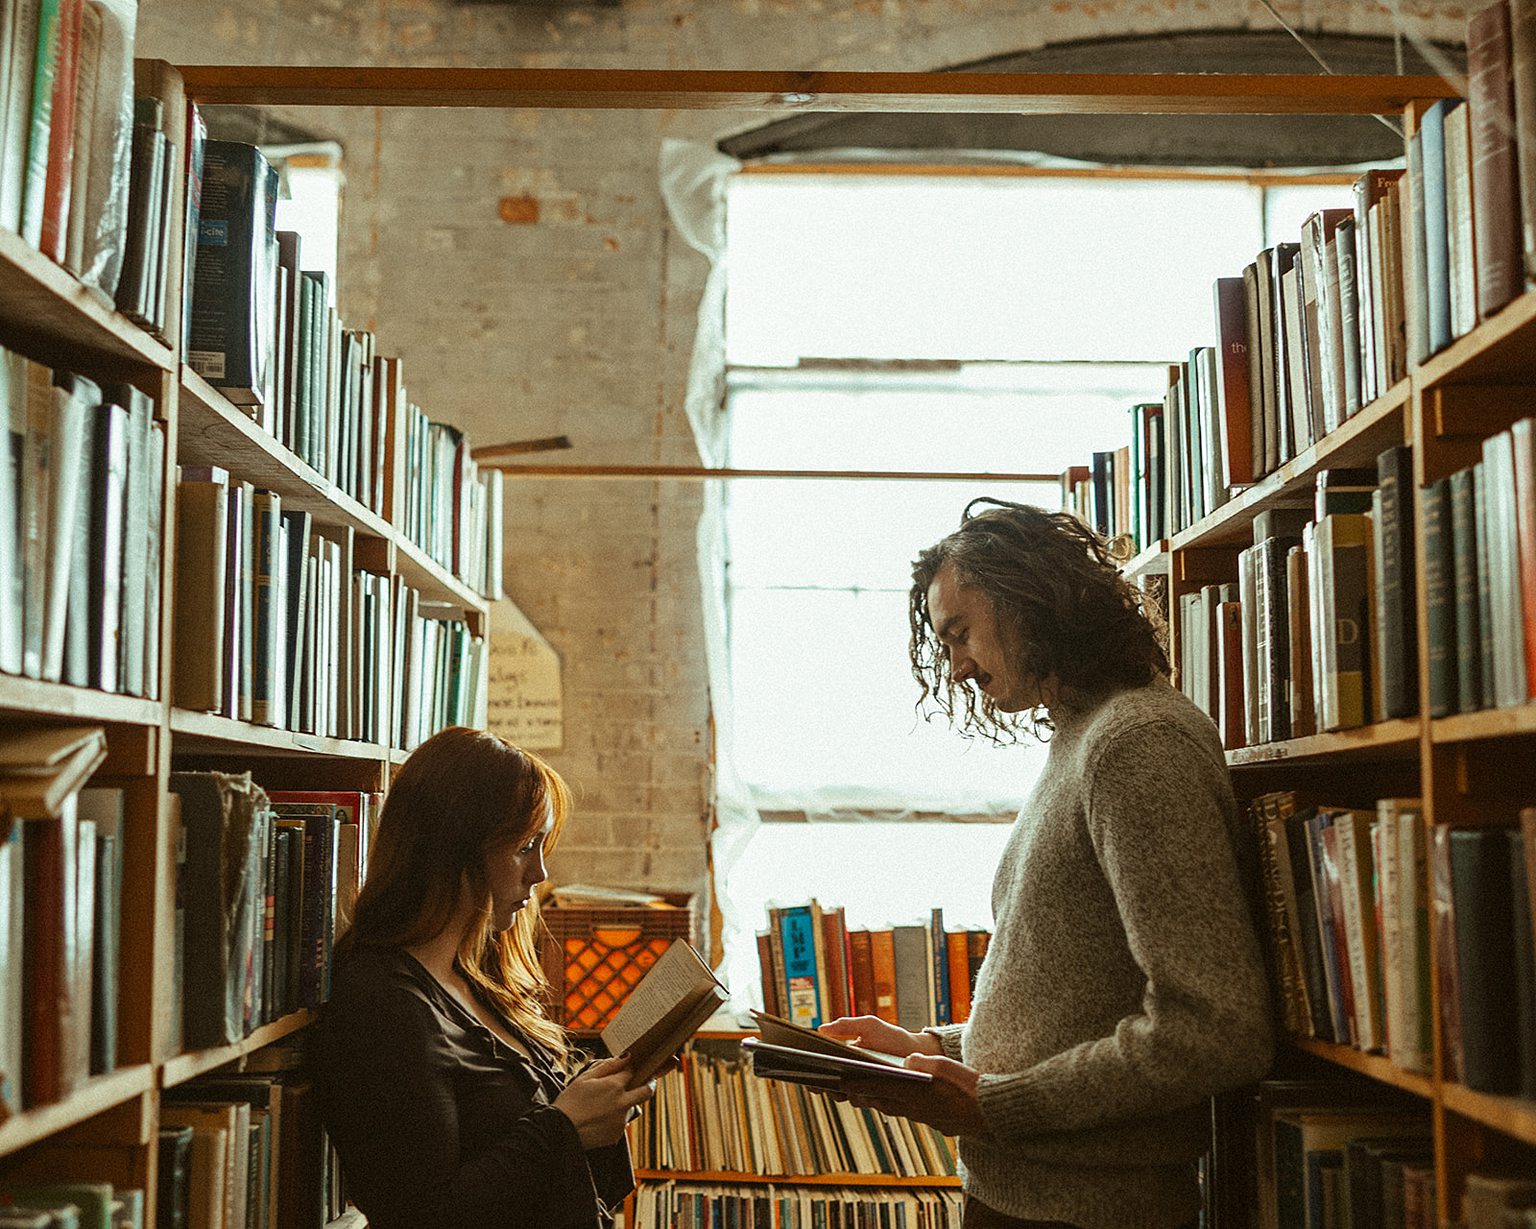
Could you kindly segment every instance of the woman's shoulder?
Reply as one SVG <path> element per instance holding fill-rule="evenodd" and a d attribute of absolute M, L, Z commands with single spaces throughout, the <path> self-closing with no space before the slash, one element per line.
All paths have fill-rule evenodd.
<path fill-rule="evenodd" d="M 334 1015 L 349 1014 L 354 1011 L 395 1019 L 424 1019 L 437 1014 L 436 994 L 429 975 L 409 953 L 399 948 L 357 945 L 347 948 L 337 956 L 332 972 L 332 985 L 328 1007 Z"/>

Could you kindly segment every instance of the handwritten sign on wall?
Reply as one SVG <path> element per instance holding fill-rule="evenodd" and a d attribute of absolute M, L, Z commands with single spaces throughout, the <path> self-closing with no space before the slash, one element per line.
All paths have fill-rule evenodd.
<path fill-rule="evenodd" d="M 491 605 L 490 616 L 487 728 L 523 748 L 540 751 L 560 749 L 563 739 L 563 712 L 561 666 L 557 653 L 513 602 L 503 601 Z"/>

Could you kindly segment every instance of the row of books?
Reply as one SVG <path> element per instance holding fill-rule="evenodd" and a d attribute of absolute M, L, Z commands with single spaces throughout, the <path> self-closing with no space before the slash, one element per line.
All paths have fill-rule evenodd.
<path fill-rule="evenodd" d="M 1237 581 L 1203 586 L 1179 599 L 1179 676 L 1181 688 L 1219 725 L 1225 746 L 1234 748 L 1352 727 L 1418 712 L 1413 520 L 1410 449 L 1398 446 L 1381 454 L 1376 470 L 1325 470 L 1318 473 L 1313 506 L 1267 508 L 1253 520 L 1253 545 L 1238 555 Z"/>
<path fill-rule="evenodd" d="M 1482 460 L 1422 489 L 1430 709 L 1433 716 L 1522 704 L 1536 695 L 1536 470 L 1536 419 L 1526 419 L 1482 442 Z"/>
<path fill-rule="evenodd" d="M 220 467 L 185 467 L 178 470 L 178 532 L 174 699 L 178 706 L 278 728 L 411 748 L 446 724 L 473 724 L 480 713 L 485 646 L 450 610 L 427 603 L 399 577 L 375 574 L 358 566 L 358 545 L 352 527 L 318 524 L 309 512 L 284 507 L 280 495 L 234 479 Z"/>
<path fill-rule="evenodd" d="M 941 908 L 932 909 L 928 922 L 867 930 L 846 928 L 843 908 L 824 908 L 814 899 L 806 904 L 768 908 L 768 927 L 756 934 L 764 1009 L 772 1014 L 809 1028 L 846 1015 L 874 1015 L 912 1030 L 940 1024 L 961 1023 L 969 1018 L 972 989 L 991 935 L 980 929 L 945 931 Z"/>
<path fill-rule="evenodd" d="M 771 1225 L 781 1229 L 821 1229 L 828 1226 L 884 1225 L 947 1229 L 961 1229 L 962 1198 L 958 1190 L 905 1190 L 773 1187 L 767 1188 L 670 1181 L 646 1183 L 634 1198 L 634 1229 L 723 1229 L 727 1226 Z"/>
<path fill-rule="evenodd" d="M 149 396 L 130 384 L 103 385 L 72 372 L 55 370 L 0 348 L 0 420 L 7 432 L 8 463 L 0 467 L 0 671 L 154 698 L 158 695 L 159 663 L 161 524 L 165 434 Z"/>
<path fill-rule="evenodd" d="M 725 1172 L 771 1176 L 804 1176 L 838 1172 L 912 1177 L 956 1174 L 953 1143 L 931 1127 L 854 1106 L 798 1085 L 756 1078 L 739 1055 L 719 1056 L 698 1043 L 683 1055 L 680 1068 L 661 1077 L 648 1112 L 629 1128 L 636 1167 L 666 1171 Z"/>
<path fill-rule="evenodd" d="M 178 844 L 178 961 L 183 1044 L 191 1051 L 236 1042 L 262 1025 L 301 1008 L 316 1008 L 328 998 L 333 943 L 348 926 L 364 874 L 370 837 L 383 803 L 379 794 L 341 791 L 263 791 L 247 773 L 173 773 L 169 784 L 179 804 L 182 838 Z"/>
<path fill-rule="evenodd" d="M 1438 969 L 1445 1077 L 1479 1091 L 1536 1096 L 1536 936 L 1533 930 L 1529 864 L 1536 852 L 1536 809 L 1525 812 L 1525 830 L 1437 826 L 1428 831 L 1418 799 L 1382 799 L 1373 810 L 1299 806 L 1292 792 L 1255 798 L 1250 813 L 1259 842 L 1269 954 L 1287 1030 L 1388 1055 L 1398 1067 L 1427 1073 L 1432 1069 L 1431 968 Z"/>
<path fill-rule="evenodd" d="M 275 228 L 277 171 L 255 145 L 206 139 L 195 105 L 189 111 L 194 152 L 187 197 L 195 204 L 197 241 L 190 290 L 187 357 L 189 365 L 296 455 L 363 506 L 383 516 L 455 575 L 492 600 L 501 595 L 501 535 L 503 476 L 499 470 L 480 472 L 459 429 L 429 420 L 406 394 L 401 359 L 380 355 L 372 332 L 347 328 L 334 303 L 335 289 L 327 272 L 304 269 L 301 236 Z"/>
<path fill-rule="evenodd" d="M 145 1229 L 145 1193 L 141 1188 L 115 1187 L 108 1183 L 70 1180 L 33 1182 L 11 1180 L 0 1186 L 0 1229 Z"/>
<path fill-rule="evenodd" d="M 0 1016 L 0 1095 L 10 1111 L 50 1104 L 71 1094 L 92 1076 L 111 1072 L 117 1065 L 117 1014 L 124 859 L 123 792 L 117 789 L 87 789 L 64 800 L 56 817 L 14 823 L 0 847 Z"/>
<path fill-rule="evenodd" d="M 128 190 L 133 112 L 136 5 L 124 0 L 21 0 L 4 6 L 0 30 L 0 224 L 74 273 L 109 303 L 117 288 L 128 221 Z"/>
<path fill-rule="evenodd" d="M 114 297 L 118 310 L 161 340 L 171 343 L 167 326 L 170 307 L 171 242 L 174 237 L 177 176 L 181 168 L 184 138 L 177 128 L 179 117 L 167 109 L 166 101 L 154 91 L 163 92 L 165 71 L 170 67 L 159 61 L 141 61 L 135 65 L 135 90 L 126 222 L 122 260 Z"/>

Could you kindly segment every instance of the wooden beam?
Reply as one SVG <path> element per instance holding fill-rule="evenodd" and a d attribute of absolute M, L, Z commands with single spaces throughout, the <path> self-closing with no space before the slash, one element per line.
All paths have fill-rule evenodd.
<path fill-rule="evenodd" d="M 1012 473 L 976 472 L 750 469 L 675 466 L 569 465 L 533 465 L 501 462 L 481 457 L 476 460 L 481 469 L 498 469 L 514 478 L 617 480 L 677 480 L 686 481 L 756 479 L 935 481 L 1058 483 L 1058 473 Z"/>
<path fill-rule="evenodd" d="M 688 110 L 736 110 L 786 112 L 991 112 L 1025 114 L 1400 114 L 1413 101 L 1457 96 L 1454 87 L 1435 76 L 1359 76 L 1238 74 L 1106 74 L 1078 73 L 734 71 L 682 70 L 221 66 L 205 65 L 181 68 L 188 97 L 202 104 L 321 106 Z"/>

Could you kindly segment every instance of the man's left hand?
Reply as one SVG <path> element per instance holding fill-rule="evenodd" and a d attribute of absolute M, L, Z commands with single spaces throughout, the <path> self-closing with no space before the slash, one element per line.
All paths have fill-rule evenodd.
<path fill-rule="evenodd" d="M 851 1080 L 845 1082 L 845 1093 L 852 1104 L 927 1124 L 947 1135 L 984 1136 L 986 1129 L 977 1097 L 979 1072 L 950 1058 L 912 1053 L 904 1063 L 910 1069 L 929 1072 L 934 1077 L 932 1083 L 894 1089 L 889 1081 L 871 1081 L 864 1085 Z"/>

